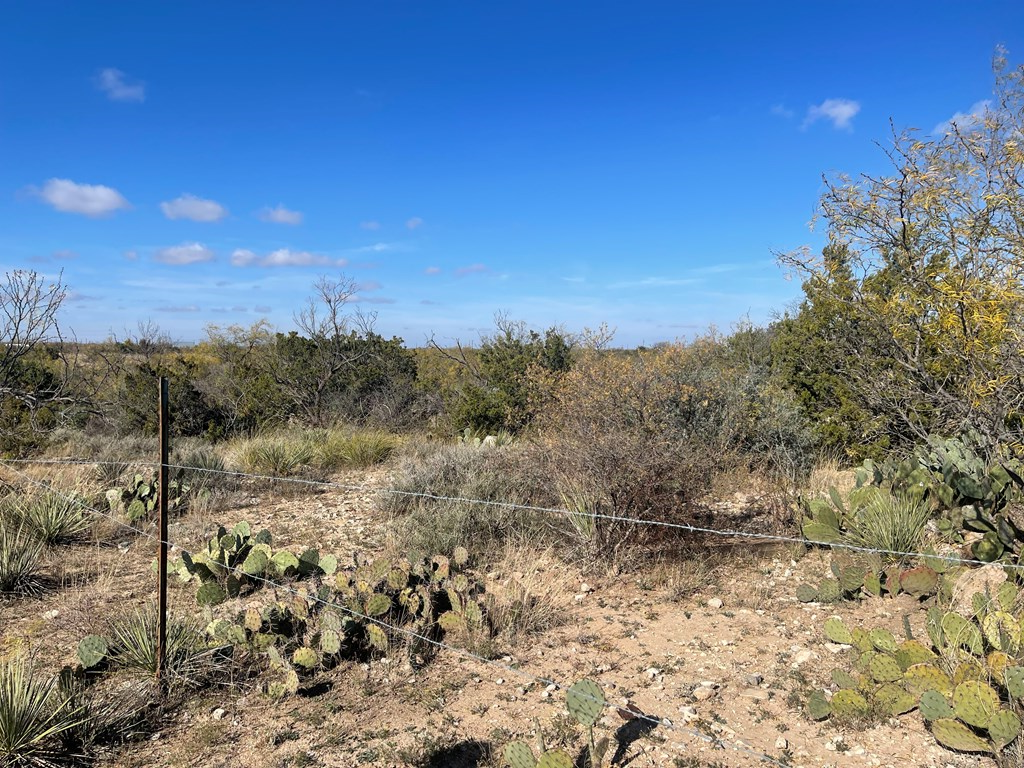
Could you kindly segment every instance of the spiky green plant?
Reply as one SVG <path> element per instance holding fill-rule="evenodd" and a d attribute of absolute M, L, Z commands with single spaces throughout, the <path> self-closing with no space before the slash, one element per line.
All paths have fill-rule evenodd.
<path fill-rule="evenodd" d="M 86 512 L 80 499 L 74 493 L 62 493 L 54 491 L 45 491 L 41 493 L 21 496 L 11 502 L 11 517 L 46 545 L 54 546 L 82 539 L 90 529 L 93 521 Z"/>
<path fill-rule="evenodd" d="M 43 555 L 44 543 L 33 536 L 22 526 L 15 527 L 6 521 L 0 521 L 0 593 L 35 594 L 41 589 L 41 582 L 39 568 Z"/>
<path fill-rule="evenodd" d="M 392 455 L 397 446 L 397 439 L 389 433 L 377 430 L 361 430 L 350 435 L 343 450 L 343 456 L 347 465 L 360 468 L 365 468 L 383 463 Z"/>
<path fill-rule="evenodd" d="M 289 476 L 297 473 L 304 465 L 308 465 L 313 459 L 313 448 L 305 441 L 283 437 L 281 438 L 256 438 L 245 445 L 239 457 L 240 462 L 246 471 L 277 476 Z"/>
<path fill-rule="evenodd" d="M 844 537 L 845 541 L 855 545 L 888 551 L 907 552 L 919 551 L 923 533 L 931 513 L 929 503 L 906 496 L 896 496 L 879 493 L 853 515 Z"/>
<path fill-rule="evenodd" d="M 110 654 L 116 664 L 127 669 L 155 674 L 157 663 L 157 644 L 158 612 L 155 603 L 147 603 L 143 607 L 114 619 L 110 624 Z M 170 674 L 172 683 L 192 680 L 201 667 L 202 635 L 198 626 L 192 620 L 168 615 L 166 657 L 166 669 Z"/>
<path fill-rule="evenodd" d="M 56 760 L 69 757 L 60 740 L 61 736 L 81 723 L 83 715 L 69 697 L 62 695 L 57 678 L 45 675 L 27 661 L 19 658 L 0 662 L 0 765 L 45 768 L 56 764 Z"/>

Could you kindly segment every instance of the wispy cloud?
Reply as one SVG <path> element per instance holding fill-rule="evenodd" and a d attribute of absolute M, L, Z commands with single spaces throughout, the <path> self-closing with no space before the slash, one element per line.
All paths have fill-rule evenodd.
<path fill-rule="evenodd" d="M 69 249 L 63 249 L 52 252 L 52 258 L 56 260 L 73 260 L 79 257 L 78 253 Z"/>
<path fill-rule="evenodd" d="M 159 306 L 155 308 L 157 312 L 172 313 L 188 313 L 199 312 L 200 308 L 196 305 L 191 304 L 187 305 L 169 305 Z"/>
<path fill-rule="evenodd" d="M 412 217 L 406 221 L 406 227 L 410 230 L 414 230 L 420 227 L 424 224 L 424 220 L 419 217 Z"/>
<path fill-rule="evenodd" d="M 639 280 L 633 281 L 627 281 L 610 284 L 608 288 L 613 289 L 640 288 L 679 287 L 703 283 L 704 281 L 698 278 L 677 278 L 650 277 Z"/>
<path fill-rule="evenodd" d="M 112 101 L 133 102 L 142 103 L 145 99 L 145 84 L 140 81 L 128 82 L 125 73 L 115 68 L 106 68 L 99 71 L 95 79 L 96 87 L 106 95 Z"/>
<path fill-rule="evenodd" d="M 356 303 L 381 304 L 392 304 L 396 303 L 396 299 L 377 296 L 364 296 L 360 294 L 355 294 L 349 298 L 349 302 Z"/>
<path fill-rule="evenodd" d="M 770 113 L 773 115 L 787 119 L 792 119 L 795 115 L 795 111 L 780 103 L 771 106 Z"/>
<path fill-rule="evenodd" d="M 424 274 L 429 275 L 436 275 L 442 272 L 440 267 L 435 266 L 431 266 L 424 269 Z"/>
<path fill-rule="evenodd" d="M 936 135 L 943 135 L 953 130 L 954 125 L 961 131 L 969 131 L 980 125 L 991 106 L 991 100 L 983 100 L 974 103 L 967 112 L 957 112 L 950 118 L 934 127 L 932 133 Z"/>
<path fill-rule="evenodd" d="M 273 311 L 271 306 L 265 305 L 257 305 L 253 307 L 254 312 L 261 313 L 269 313 Z"/>
<path fill-rule="evenodd" d="M 373 220 L 368 220 L 360 223 L 360 227 L 365 230 L 376 231 L 380 229 L 381 225 L 379 221 Z"/>
<path fill-rule="evenodd" d="M 273 208 L 265 207 L 258 213 L 261 221 L 272 223 L 277 223 L 291 225 L 298 225 L 302 223 L 304 216 L 301 212 L 290 210 L 280 204 Z"/>
<path fill-rule="evenodd" d="M 122 255 L 125 259 L 131 261 L 136 261 L 138 258 L 138 252 L 135 250 L 125 250 Z"/>
<path fill-rule="evenodd" d="M 192 242 L 160 249 L 155 252 L 153 257 L 155 261 L 170 265 L 187 265 L 212 261 L 215 257 L 215 252 L 198 242 Z"/>
<path fill-rule="evenodd" d="M 586 279 L 582 277 L 562 277 L 561 280 L 565 282 L 572 283 L 582 283 L 586 282 Z"/>
<path fill-rule="evenodd" d="M 166 217 L 172 220 L 185 219 L 198 222 L 214 222 L 222 219 L 229 214 L 225 207 L 213 200 L 203 199 L 191 194 L 184 194 L 173 200 L 161 202 L 160 207 Z"/>
<path fill-rule="evenodd" d="M 53 178 L 47 181 L 37 193 L 39 197 L 58 211 L 79 214 L 96 218 L 110 215 L 118 210 L 130 208 L 130 204 L 116 189 L 101 185 L 80 184 L 70 180 Z"/>
<path fill-rule="evenodd" d="M 239 267 L 257 266 L 262 267 L 292 267 L 315 266 L 345 266 L 347 261 L 305 251 L 295 251 L 288 249 L 279 249 L 262 256 L 248 249 L 237 249 L 232 253 L 231 260 L 232 265 Z"/>
<path fill-rule="evenodd" d="M 459 277 L 473 274 L 477 274 L 487 272 L 488 269 L 485 265 L 477 263 L 461 267 L 455 270 L 454 274 Z"/>
<path fill-rule="evenodd" d="M 436 301 L 427 299 L 424 299 L 419 302 L 422 305 L 440 305 L 441 303 Z"/>
<path fill-rule="evenodd" d="M 362 292 L 379 290 L 383 287 L 382 284 L 376 281 L 365 281 L 363 282 L 357 283 L 355 287 L 357 291 Z"/>
<path fill-rule="evenodd" d="M 852 130 L 852 119 L 859 113 L 861 106 L 858 101 L 841 98 L 834 99 L 827 99 L 820 104 L 809 107 L 802 127 L 806 128 L 819 120 L 824 119 L 831 122 L 835 129 Z"/>

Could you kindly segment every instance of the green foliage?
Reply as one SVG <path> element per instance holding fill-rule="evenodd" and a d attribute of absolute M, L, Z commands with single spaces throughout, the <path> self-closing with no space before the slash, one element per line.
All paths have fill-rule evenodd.
<path fill-rule="evenodd" d="M 821 544 L 845 544 L 893 552 L 919 552 L 925 526 L 931 516 L 931 509 L 926 502 L 909 495 L 894 495 L 876 487 L 863 486 L 854 489 L 845 501 L 833 488 L 829 498 L 803 499 L 805 517 L 802 528 L 805 537 L 810 541 Z"/>
<path fill-rule="evenodd" d="M 567 691 L 566 699 L 569 713 L 587 732 L 587 765 L 593 768 L 601 768 L 609 743 L 609 738 L 595 739 L 594 727 L 607 704 L 603 691 L 597 683 L 589 679 L 582 679 L 573 684 Z M 531 747 L 525 741 L 514 741 L 506 745 L 503 751 L 503 757 L 509 768 L 571 768 L 574 764 L 568 753 L 563 749 L 546 749 L 542 742 L 540 749 L 540 758 L 536 757 Z"/>
<path fill-rule="evenodd" d="M 975 595 L 973 613 L 968 616 L 932 607 L 927 620 L 930 645 L 911 639 L 898 643 L 886 629 L 849 629 L 835 616 L 824 623 L 825 634 L 833 641 L 851 645 L 856 675 L 837 669 L 832 677 L 840 687 L 828 703 L 818 691 L 806 704 L 812 719 L 822 719 L 831 715 L 843 719 L 860 719 L 876 711 L 895 716 L 918 708 L 938 742 L 954 750 L 999 754 L 1020 736 L 1024 669 L 1016 655 L 1021 651 L 1021 617 L 1007 612 L 1017 602 L 1017 589 L 1010 585 L 997 598 L 982 594 Z"/>
<path fill-rule="evenodd" d="M 109 651 L 109 644 L 106 638 L 102 636 L 93 634 L 82 638 L 78 644 L 76 652 L 79 662 L 84 670 L 90 670 L 98 666 L 107 660 Z"/>
<path fill-rule="evenodd" d="M 125 517 L 132 523 L 153 515 L 157 507 L 159 491 L 158 475 L 154 473 L 147 476 L 137 473 L 123 487 L 107 489 L 105 496 L 111 512 Z M 185 507 L 192 487 L 180 479 L 180 470 L 168 482 L 168 495 L 167 504 L 169 513 L 179 511 Z"/>
<path fill-rule="evenodd" d="M 32 594 L 40 590 L 40 566 L 44 550 L 43 542 L 24 528 L 2 523 L 0 527 L 0 593 Z"/>
<path fill-rule="evenodd" d="M 939 558 L 928 558 L 935 568 L 928 565 L 921 565 L 911 568 L 904 568 L 894 565 L 884 568 L 880 556 L 861 554 L 852 555 L 842 550 L 833 553 L 831 565 L 832 576 L 822 579 L 817 586 L 804 583 L 798 586 L 796 592 L 797 599 L 802 602 L 832 602 L 857 599 L 870 596 L 878 597 L 906 593 L 923 600 L 938 593 L 940 586 L 940 571 L 946 571 L 946 564 Z"/>
<path fill-rule="evenodd" d="M 43 768 L 56 765 L 66 754 L 60 738 L 79 725 L 84 717 L 68 696 L 63 695 L 57 678 L 43 675 L 38 669 L 23 659 L 8 659 L 0 662 L 0 764 L 7 766 L 33 766 Z"/>
<path fill-rule="evenodd" d="M 11 525 L 23 528 L 47 546 L 54 546 L 79 540 L 88 532 L 93 522 L 83 507 L 84 501 L 75 494 L 52 491 L 43 491 L 38 493 L 12 495 L 4 500 L 4 509 L 0 516 L 4 525 Z"/>
<path fill-rule="evenodd" d="M 114 618 L 110 623 L 109 657 L 117 667 L 140 672 L 155 673 L 157 664 L 157 645 L 158 613 L 156 604 L 151 602 L 131 612 L 126 612 Z M 171 614 L 167 617 L 166 668 L 169 682 L 174 685 L 195 683 L 193 678 L 201 666 L 200 654 L 204 647 L 202 633 L 194 621 Z"/>

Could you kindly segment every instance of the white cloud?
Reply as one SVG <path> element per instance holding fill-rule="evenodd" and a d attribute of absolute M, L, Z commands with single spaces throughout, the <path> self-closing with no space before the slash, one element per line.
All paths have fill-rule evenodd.
<path fill-rule="evenodd" d="M 466 275 L 482 273 L 488 271 L 488 268 L 484 265 L 478 263 L 459 268 L 455 270 L 455 276 L 464 276 Z"/>
<path fill-rule="evenodd" d="M 156 307 L 156 311 L 160 312 L 175 313 L 188 313 L 201 311 L 198 305 L 190 304 L 188 305 L 165 305 Z"/>
<path fill-rule="evenodd" d="M 424 269 L 424 274 L 429 275 L 434 275 L 438 274 L 442 271 L 440 267 L 435 266 L 431 266 Z"/>
<path fill-rule="evenodd" d="M 834 129 L 852 130 L 852 119 L 859 113 L 861 106 L 859 102 L 853 100 L 841 99 L 827 99 L 819 105 L 809 107 L 803 126 L 805 128 L 822 118 L 832 122 Z"/>
<path fill-rule="evenodd" d="M 948 120 L 938 124 L 933 128 L 932 134 L 943 135 L 948 132 L 952 131 L 954 125 L 962 131 L 969 131 L 981 124 L 985 114 L 991 108 L 991 99 L 975 102 L 967 112 L 957 112 Z"/>
<path fill-rule="evenodd" d="M 376 296 L 364 296 L 357 294 L 349 297 L 348 301 L 352 303 L 386 304 L 392 304 L 396 303 L 396 299 Z"/>
<path fill-rule="evenodd" d="M 793 110 L 788 108 L 782 104 L 774 104 L 770 109 L 771 114 L 780 117 L 788 119 L 793 118 L 795 114 Z"/>
<path fill-rule="evenodd" d="M 258 313 L 268 313 L 272 312 L 272 307 L 267 305 L 256 305 L 253 310 Z"/>
<path fill-rule="evenodd" d="M 264 222 L 294 225 L 302 224 L 303 216 L 301 212 L 290 210 L 279 204 L 274 208 L 266 207 L 261 210 L 258 217 Z"/>
<path fill-rule="evenodd" d="M 215 255 L 213 251 L 200 243 L 194 242 L 157 250 L 154 255 L 154 260 L 168 265 L 185 265 L 208 262 L 214 259 Z"/>
<path fill-rule="evenodd" d="M 383 288 L 382 284 L 376 281 L 365 281 L 359 283 L 355 286 L 357 291 L 374 291 Z"/>
<path fill-rule="evenodd" d="M 380 222 L 375 220 L 371 220 L 367 221 L 360 222 L 360 227 L 363 229 L 373 231 L 379 230 L 381 226 Z"/>
<path fill-rule="evenodd" d="M 614 283 L 607 287 L 611 289 L 665 287 L 680 287 L 703 283 L 703 280 L 696 278 L 677 278 L 650 277 L 639 280 Z"/>
<path fill-rule="evenodd" d="M 137 260 L 138 256 L 137 251 L 133 250 L 127 250 L 123 252 L 123 256 L 126 260 L 133 261 Z"/>
<path fill-rule="evenodd" d="M 79 255 L 78 253 L 69 249 L 63 249 L 52 252 L 52 258 L 56 260 L 70 260 L 77 259 Z"/>
<path fill-rule="evenodd" d="M 264 256 L 259 255 L 249 249 L 236 249 L 231 255 L 231 263 L 238 267 L 256 266 L 265 267 L 316 266 L 345 266 L 348 262 L 344 259 L 334 259 L 323 255 L 302 251 L 293 251 L 289 249 L 278 249 Z"/>
<path fill-rule="evenodd" d="M 406 227 L 411 230 L 415 230 L 424 224 L 424 220 L 419 217 L 413 217 L 408 219 L 406 223 Z"/>
<path fill-rule="evenodd" d="M 114 101 L 137 102 L 142 103 L 145 99 L 145 84 L 140 81 L 129 84 L 125 78 L 125 73 L 115 68 L 107 68 L 100 71 L 95 78 L 96 87 L 105 93 L 110 100 Z"/>
<path fill-rule="evenodd" d="M 79 184 L 70 180 L 53 178 L 47 181 L 38 193 L 43 200 L 59 211 L 80 214 L 92 217 L 100 217 L 108 215 L 120 209 L 130 208 L 128 201 L 115 189 L 101 185 Z"/>
<path fill-rule="evenodd" d="M 184 194 L 174 200 L 162 202 L 160 207 L 166 217 L 173 220 L 184 219 L 200 222 L 215 222 L 229 215 L 227 209 L 216 201 L 199 198 L 190 194 Z"/>
<path fill-rule="evenodd" d="M 351 254 L 368 253 L 379 253 L 403 250 L 402 244 L 379 242 L 371 245 L 350 249 L 346 252 Z"/>

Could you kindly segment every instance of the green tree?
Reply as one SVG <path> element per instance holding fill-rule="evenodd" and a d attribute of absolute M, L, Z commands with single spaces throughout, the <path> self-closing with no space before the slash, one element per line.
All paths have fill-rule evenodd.
<path fill-rule="evenodd" d="M 927 136 L 913 130 L 896 132 L 886 153 L 893 169 L 888 175 L 828 178 L 820 207 L 832 245 L 846 247 L 846 268 L 837 272 L 827 256 L 813 257 L 802 251 L 781 256 L 782 262 L 796 269 L 815 293 L 807 299 L 824 307 L 833 302 L 855 322 L 859 338 L 868 341 L 859 354 L 845 354 L 837 359 L 837 374 L 843 377 L 859 406 L 871 414 L 872 424 L 898 446 L 934 433 L 956 434 L 975 429 L 992 442 L 1021 443 L 1024 396 L 1024 301 L 1024 85 L 1024 68 L 1010 69 L 1001 50 L 994 59 L 995 81 L 994 98 L 985 112 L 950 126 L 944 134 Z"/>

